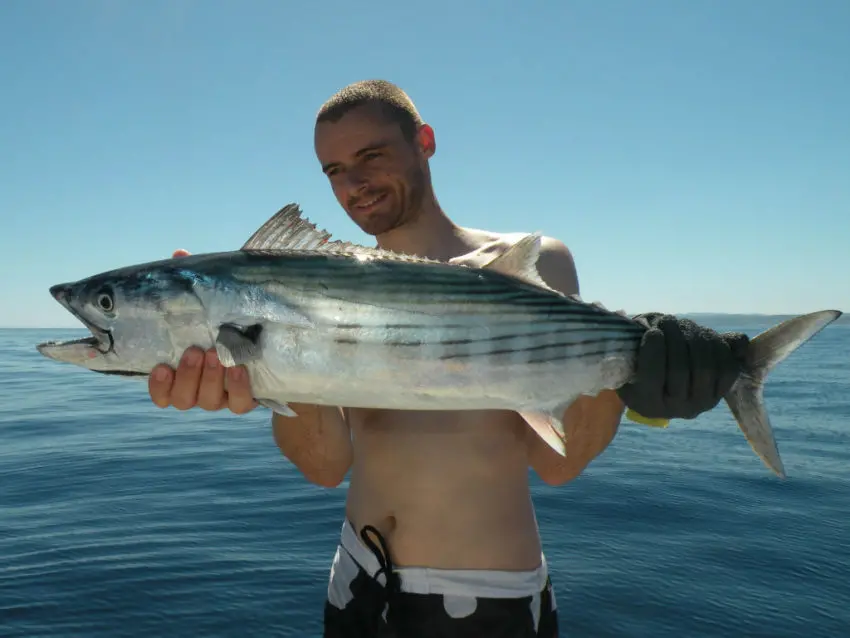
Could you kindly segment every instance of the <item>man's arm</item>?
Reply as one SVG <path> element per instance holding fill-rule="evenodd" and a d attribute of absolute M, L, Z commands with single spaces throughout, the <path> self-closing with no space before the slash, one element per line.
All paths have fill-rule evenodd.
<path fill-rule="evenodd" d="M 341 483 L 351 464 L 353 455 L 350 430 L 340 408 L 336 408 L 303 404 L 290 404 L 297 417 L 273 415 L 272 422 L 274 440 L 282 452 L 310 482 L 326 487 L 335 487 Z M 247 372 L 244 366 L 237 366 L 226 370 L 220 363 L 214 349 L 205 352 L 198 348 L 188 348 L 176 370 L 164 365 L 157 366 L 149 377 L 149 392 L 154 403 L 163 408 L 171 406 L 182 411 L 197 407 L 211 412 L 227 408 L 235 414 L 244 414 L 258 407 L 252 395 Z"/>
<path fill-rule="evenodd" d="M 296 412 L 297 417 L 288 417 L 274 414 L 272 418 L 273 436 L 282 453 L 294 464 L 309 481 L 324 487 L 336 487 L 342 482 L 352 463 L 353 449 L 350 430 L 344 410 L 340 408 L 302 404 L 290 404 L 290 408 Z"/>
<path fill-rule="evenodd" d="M 350 430 L 341 410 L 337 408 L 292 403 L 296 418 L 273 414 L 272 423 L 274 440 L 282 452 L 309 481 L 324 487 L 334 487 L 340 484 L 351 465 L 352 449 Z M 253 410 L 257 405 L 252 396 L 247 370 L 242 365 L 224 370 L 214 349 L 204 352 L 198 348 L 189 348 L 175 371 L 164 365 L 157 366 L 149 377 L 149 392 L 154 403 L 160 407 L 173 406 L 181 411 L 197 407 L 211 412 L 227 408 L 233 413 L 242 414 Z M 225 377 L 228 385 L 225 391 Z"/>
<path fill-rule="evenodd" d="M 258 406 L 252 395 L 247 369 L 242 365 L 226 369 L 222 366 L 214 348 L 207 351 L 194 347 L 186 349 L 175 371 L 165 364 L 154 367 L 149 379 L 149 393 L 154 404 L 162 408 L 172 406 L 179 410 L 187 410 L 196 407 L 209 411 L 227 409 L 236 414 L 245 414 Z M 325 487 L 334 487 L 341 483 L 351 464 L 353 456 L 350 430 L 341 409 L 294 403 L 291 407 L 297 414 L 296 418 L 273 415 L 272 422 L 274 439 L 281 451 L 302 473 L 309 481 Z M 176 258 L 189 255 L 189 251 L 179 250 L 172 255 Z"/>
<path fill-rule="evenodd" d="M 529 427 L 527 433 L 529 463 L 544 482 L 554 485 L 562 484 L 576 477 L 610 444 L 617 432 L 625 407 L 615 391 L 605 390 L 595 397 L 581 396 L 566 410 L 563 420 L 565 433 L 567 437 L 566 457 L 561 457 Z M 542 278 L 551 287 L 568 295 L 579 294 L 579 284 L 574 260 L 568 248 L 560 241 L 548 237 L 543 240 L 537 267 Z"/>

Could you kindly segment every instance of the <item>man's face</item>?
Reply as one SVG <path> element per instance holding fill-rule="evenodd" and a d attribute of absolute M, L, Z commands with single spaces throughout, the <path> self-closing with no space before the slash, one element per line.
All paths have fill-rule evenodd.
<path fill-rule="evenodd" d="M 373 236 L 382 234 L 405 223 L 417 215 L 427 190 L 429 175 L 427 159 L 433 152 L 433 145 L 429 143 L 431 129 L 427 127 L 412 141 L 406 140 L 398 123 L 392 120 L 376 105 L 364 105 L 347 112 L 338 122 L 321 122 L 316 126 L 314 142 L 317 155 L 323 170 L 328 177 L 337 200 L 354 222 L 365 232 Z"/>

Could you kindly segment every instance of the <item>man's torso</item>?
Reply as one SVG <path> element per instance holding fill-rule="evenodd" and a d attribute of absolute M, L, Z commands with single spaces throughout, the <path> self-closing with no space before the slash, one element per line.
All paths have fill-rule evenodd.
<path fill-rule="evenodd" d="M 345 411 L 353 434 L 354 454 L 346 512 L 356 529 L 372 524 L 386 539 L 396 566 L 422 566 L 451 569 L 533 570 L 540 565 L 541 548 L 528 486 L 527 425 L 517 413 L 504 411 L 420 412 L 351 409 Z M 514 243 L 521 235 L 500 235 L 478 231 L 464 230 L 466 240 L 474 249 L 454 260 L 475 266 L 485 263 Z"/>

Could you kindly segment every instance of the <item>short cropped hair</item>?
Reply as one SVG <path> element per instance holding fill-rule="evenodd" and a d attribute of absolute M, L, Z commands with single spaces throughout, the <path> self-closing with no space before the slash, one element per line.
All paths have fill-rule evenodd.
<path fill-rule="evenodd" d="M 424 122 L 413 102 L 403 90 L 389 81 L 376 79 L 355 82 L 339 90 L 321 106 L 316 117 L 316 124 L 323 121 L 336 122 L 347 112 L 357 107 L 368 104 L 378 104 L 389 119 L 398 123 L 405 138 L 412 142 L 419 128 Z"/>

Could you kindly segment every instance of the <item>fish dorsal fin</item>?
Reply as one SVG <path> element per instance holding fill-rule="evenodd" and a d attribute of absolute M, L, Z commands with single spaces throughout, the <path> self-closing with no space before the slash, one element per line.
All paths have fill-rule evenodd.
<path fill-rule="evenodd" d="M 372 248 L 351 242 L 338 240 L 330 241 L 331 233 L 317 226 L 304 217 L 298 204 L 292 203 L 285 206 L 259 228 L 241 247 L 241 251 L 258 252 L 269 252 L 297 250 L 312 251 L 345 256 L 354 256 L 364 259 L 381 259 L 407 262 L 440 263 L 434 260 L 378 248 Z"/>
<path fill-rule="evenodd" d="M 242 250 L 272 250 L 278 248 L 316 250 L 327 243 L 332 235 L 328 231 L 321 229 L 302 216 L 300 206 L 295 203 L 290 203 L 281 209 L 258 229 L 242 246 Z"/>
<path fill-rule="evenodd" d="M 540 233 L 533 233 L 525 236 L 483 266 L 483 269 L 493 270 L 548 290 L 554 290 L 546 284 L 538 272 L 536 264 L 538 260 L 542 238 Z"/>
<path fill-rule="evenodd" d="M 317 226 L 304 216 L 298 203 L 290 203 L 282 208 L 259 228 L 242 246 L 240 250 L 270 252 L 294 250 L 312 251 L 343 256 L 353 256 L 363 259 L 378 259 L 405 262 L 428 263 L 443 263 L 436 260 L 374 247 L 369 247 L 347 241 L 331 240 L 331 233 Z M 543 281 L 536 267 L 541 243 L 541 233 L 533 233 L 523 237 L 503 252 L 481 267 L 508 275 L 547 290 L 554 290 Z M 469 265 L 450 260 L 455 265 Z"/>

